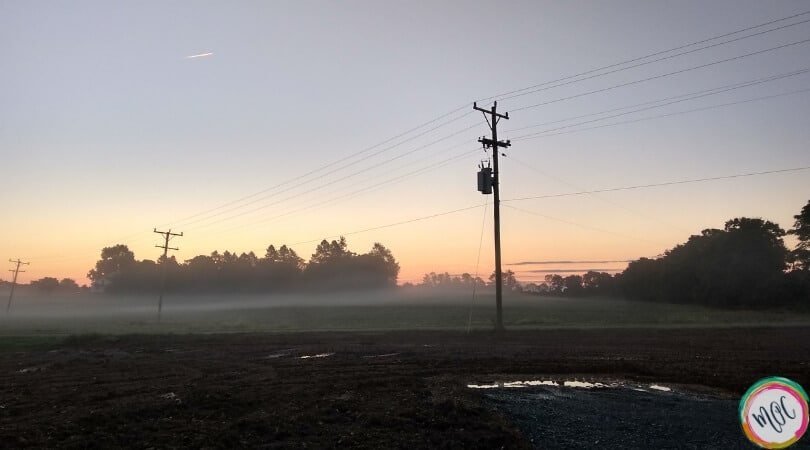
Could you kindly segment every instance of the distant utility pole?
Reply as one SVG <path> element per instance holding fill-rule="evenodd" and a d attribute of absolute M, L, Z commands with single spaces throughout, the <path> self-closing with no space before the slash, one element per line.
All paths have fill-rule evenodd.
<path fill-rule="evenodd" d="M 23 262 L 18 258 L 16 261 L 9 259 L 9 262 L 15 263 L 16 265 L 15 269 L 9 269 L 10 272 L 14 272 L 12 284 L 10 293 L 7 305 L 6 314 L 10 313 L 9 312 L 15 288 L 18 275 L 21 272 L 26 272 L 20 270 L 20 265 L 29 265 L 29 262 Z"/>
<path fill-rule="evenodd" d="M 492 148 L 493 152 L 493 162 L 491 180 L 491 186 L 494 193 L 494 229 L 495 263 L 496 303 L 497 318 L 496 319 L 496 331 L 504 331 L 502 312 L 502 295 L 503 285 L 501 263 L 500 226 L 499 174 L 498 158 L 499 154 L 498 148 L 502 147 L 505 148 L 511 146 L 510 141 L 498 141 L 497 134 L 497 124 L 500 119 L 509 119 L 508 113 L 504 114 L 497 113 L 497 102 L 494 102 L 490 110 L 480 108 L 474 101 L 474 110 L 482 112 L 491 130 L 492 135 L 491 139 L 482 136 L 479 140 L 485 149 Z"/>
<path fill-rule="evenodd" d="M 166 272 L 167 256 L 168 250 L 179 250 L 179 248 L 175 248 L 169 247 L 169 240 L 173 237 L 178 236 L 182 237 L 184 233 L 172 233 L 170 228 L 168 231 L 158 231 L 155 227 L 153 231 L 164 236 L 164 245 L 156 245 L 157 248 L 164 248 L 162 264 L 163 264 L 158 309 L 158 322 L 160 322 L 161 318 L 163 297 L 166 283 Z"/>

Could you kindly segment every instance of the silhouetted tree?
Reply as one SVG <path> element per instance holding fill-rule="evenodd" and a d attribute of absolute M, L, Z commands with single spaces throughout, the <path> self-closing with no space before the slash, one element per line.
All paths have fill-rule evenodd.
<path fill-rule="evenodd" d="M 557 274 L 548 274 L 544 276 L 545 283 L 548 287 L 548 292 L 561 292 L 564 286 L 564 282 L 563 277 Z"/>
<path fill-rule="evenodd" d="M 96 263 L 95 268 L 90 270 L 87 275 L 94 283 L 98 283 L 120 274 L 125 270 L 131 267 L 135 262 L 134 254 L 126 245 L 118 244 L 118 245 L 103 248 L 101 254 L 101 259 Z"/>
<path fill-rule="evenodd" d="M 624 292 L 628 297 L 642 300 L 678 303 L 697 303 L 710 306 L 725 307 L 755 307 L 762 308 L 782 305 L 791 299 L 776 294 L 782 289 L 787 253 L 782 237 L 786 234 L 779 226 L 771 222 L 755 218 L 738 218 L 727 221 L 723 230 L 706 229 L 699 235 L 691 236 L 687 242 L 675 247 L 656 260 L 643 259 L 629 263 L 621 278 Z"/>
<path fill-rule="evenodd" d="M 68 278 L 63 278 L 59 283 L 59 289 L 61 290 L 75 292 L 80 288 L 76 281 L 72 279 Z"/>
<path fill-rule="evenodd" d="M 59 280 L 55 278 L 51 277 L 45 277 L 40 279 L 31 281 L 30 284 L 33 287 L 48 294 L 51 294 L 59 288 Z"/>
<path fill-rule="evenodd" d="M 569 296 L 578 296 L 583 294 L 583 277 L 579 275 L 569 275 L 563 279 L 563 284 L 565 289 L 564 293 Z"/>
<path fill-rule="evenodd" d="M 790 261 L 795 269 L 810 271 L 810 201 L 808 201 L 799 214 L 794 216 L 795 221 L 793 229 L 789 230 L 788 233 L 796 236 L 798 242 L 795 248 L 791 253 L 790 257 Z"/>
<path fill-rule="evenodd" d="M 614 280 L 613 276 L 604 272 L 589 271 L 582 276 L 582 286 L 587 294 L 604 295 L 613 293 Z"/>
<path fill-rule="evenodd" d="M 329 242 L 326 240 L 322 240 L 320 244 L 316 247 L 316 251 L 310 258 L 309 265 L 336 262 L 356 255 L 348 250 L 345 237 L 341 236 L 338 241 L 333 240 Z"/>
<path fill-rule="evenodd" d="M 323 240 L 317 247 L 309 262 L 304 269 L 304 277 L 307 287 L 317 289 L 362 289 L 388 287 L 396 286 L 399 269 L 399 265 L 389 250 L 381 244 L 375 243 L 369 253 L 358 255 L 353 252 L 349 251 L 344 236 L 339 239 L 330 241 Z"/>
<path fill-rule="evenodd" d="M 277 250 L 274 245 L 270 245 L 267 249 L 264 258 L 259 261 L 259 270 L 265 287 L 270 290 L 280 290 L 289 289 L 294 286 L 299 282 L 304 267 L 304 260 L 298 256 L 296 252 L 285 245 L 283 245 Z"/>
<path fill-rule="evenodd" d="M 368 253 L 358 255 L 348 250 L 345 238 L 339 240 L 324 241 L 318 246 L 309 265 L 290 248 L 284 245 L 277 249 L 274 245 L 269 245 L 263 258 L 259 258 L 254 252 L 233 253 L 227 250 L 221 253 L 214 251 L 208 256 L 199 255 L 179 265 L 174 256 L 159 259 L 158 263 L 149 260 L 137 261 L 127 247 L 122 245 L 106 248 L 102 252 L 102 258 L 91 272 L 93 279 L 106 282 L 105 291 L 113 293 L 154 291 L 159 287 L 165 269 L 167 291 L 206 292 L 268 292 L 297 289 L 362 289 L 396 287 L 399 265 L 390 250 L 376 242 Z"/>
<path fill-rule="evenodd" d="M 373 271 L 375 279 L 374 283 L 382 287 L 392 287 L 396 286 L 400 267 L 390 250 L 380 243 L 376 242 L 369 253 L 362 256 L 367 256 L 370 260 L 370 269 Z"/>
<path fill-rule="evenodd" d="M 185 261 L 182 279 L 182 284 L 186 290 L 193 292 L 208 292 L 220 290 L 219 270 L 220 268 L 216 260 L 213 256 L 214 252 L 211 256 L 199 255 L 191 259 Z"/>
<path fill-rule="evenodd" d="M 513 291 L 520 290 L 520 286 L 512 270 L 501 271 L 503 289 L 506 291 Z M 494 271 L 489 278 L 489 283 L 492 287 L 495 285 L 496 275 Z"/>
<path fill-rule="evenodd" d="M 440 273 L 431 272 L 424 275 L 421 282 L 418 286 L 425 288 L 437 288 L 450 290 L 454 289 L 469 290 L 473 288 L 479 288 L 486 287 L 487 283 L 480 277 L 474 277 L 468 273 L 463 273 L 459 276 L 451 276 L 448 272 Z"/>

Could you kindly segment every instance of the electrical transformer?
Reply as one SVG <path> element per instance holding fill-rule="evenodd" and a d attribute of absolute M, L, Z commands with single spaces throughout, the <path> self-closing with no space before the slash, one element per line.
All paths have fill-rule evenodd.
<path fill-rule="evenodd" d="M 492 167 L 482 167 L 478 174 L 478 190 L 483 194 L 492 194 L 493 179 L 492 174 Z"/>

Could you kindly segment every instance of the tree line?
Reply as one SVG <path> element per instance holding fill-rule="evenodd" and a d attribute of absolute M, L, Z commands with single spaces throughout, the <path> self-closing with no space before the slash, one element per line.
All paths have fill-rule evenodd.
<path fill-rule="evenodd" d="M 609 273 L 590 271 L 582 275 L 571 275 L 564 277 L 557 274 L 547 274 L 542 283 L 520 283 L 512 270 L 502 271 L 502 284 L 505 291 L 541 295 L 570 296 L 601 295 L 613 295 L 616 289 L 615 277 Z M 421 283 L 411 286 L 423 288 L 458 289 L 468 289 L 474 287 L 495 287 L 495 272 L 491 274 L 487 282 L 479 277 L 473 277 L 469 273 L 453 276 L 447 272 L 441 273 L 430 272 L 424 275 Z"/>
<path fill-rule="evenodd" d="M 759 218 L 737 218 L 727 221 L 723 229 L 706 229 L 655 259 L 644 258 L 631 262 L 618 281 L 624 294 L 631 299 L 646 301 L 696 304 L 726 308 L 750 308 L 795 307 L 806 309 L 810 307 L 810 200 L 795 217 L 794 227 L 786 232 L 778 224 Z M 783 239 L 787 234 L 796 236 L 798 243 L 792 251 L 787 248 Z"/>
<path fill-rule="evenodd" d="M 400 267 L 391 251 L 378 242 L 366 253 L 358 254 L 349 250 L 345 238 L 341 236 L 340 240 L 322 240 L 307 263 L 294 250 L 285 244 L 277 248 L 273 245 L 268 246 L 264 255 L 260 257 L 253 252 L 237 254 L 227 251 L 220 253 L 216 250 L 209 255 L 199 255 L 180 263 L 174 257 L 137 261 L 134 254 L 126 245 L 120 244 L 102 249 L 101 258 L 87 274 L 94 286 L 109 293 L 131 293 L 156 291 L 163 283 L 167 292 L 200 293 L 253 293 L 390 288 L 396 286 Z"/>
<path fill-rule="evenodd" d="M 712 307 L 761 309 L 779 307 L 810 309 L 810 200 L 799 213 L 795 217 L 794 227 L 787 232 L 775 223 L 759 218 L 736 218 L 726 222 L 723 229 L 706 229 L 656 258 L 641 258 L 631 262 L 623 272 L 613 275 L 604 272 L 590 271 L 582 275 L 546 275 L 543 283 L 520 284 L 511 271 L 503 272 L 503 283 L 506 290 L 531 294 L 573 297 L 593 295 L 625 297 L 632 300 L 703 305 Z M 417 286 L 427 288 L 464 288 L 493 285 L 494 273 L 488 284 L 467 274 L 456 276 L 431 272 Z M 788 235 L 796 236 L 797 243 L 794 249 L 789 250 L 782 239 Z"/>

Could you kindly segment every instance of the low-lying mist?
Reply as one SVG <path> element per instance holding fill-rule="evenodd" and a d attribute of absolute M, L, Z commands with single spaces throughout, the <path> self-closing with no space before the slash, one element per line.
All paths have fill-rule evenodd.
<path fill-rule="evenodd" d="M 462 331 L 493 330 L 496 316 L 494 294 L 489 288 L 476 291 L 409 288 L 310 293 L 264 294 L 222 294 L 210 293 L 193 295 L 168 293 L 163 298 L 162 311 L 158 316 L 158 294 L 120 295 L 89 293 L 43 295 L 15 295 L 9 311 L 0 315 L 0 335 L 57 335 L 91 333 L 114 334 L 159 333 L 201 333 L 331 331 L 367 331 L 435 329 L 454 329 Z M 785 311 L 718 310 L 700 306 L 630 301 L 607 297 L 557 297 L 510 293 L 506 294 L 503 303 L 504 324 L 508 330 L 539 328 L 659 327 L 719 327 L 759 324 L 769 326 L 810 325 L 810 314 Z"/>

